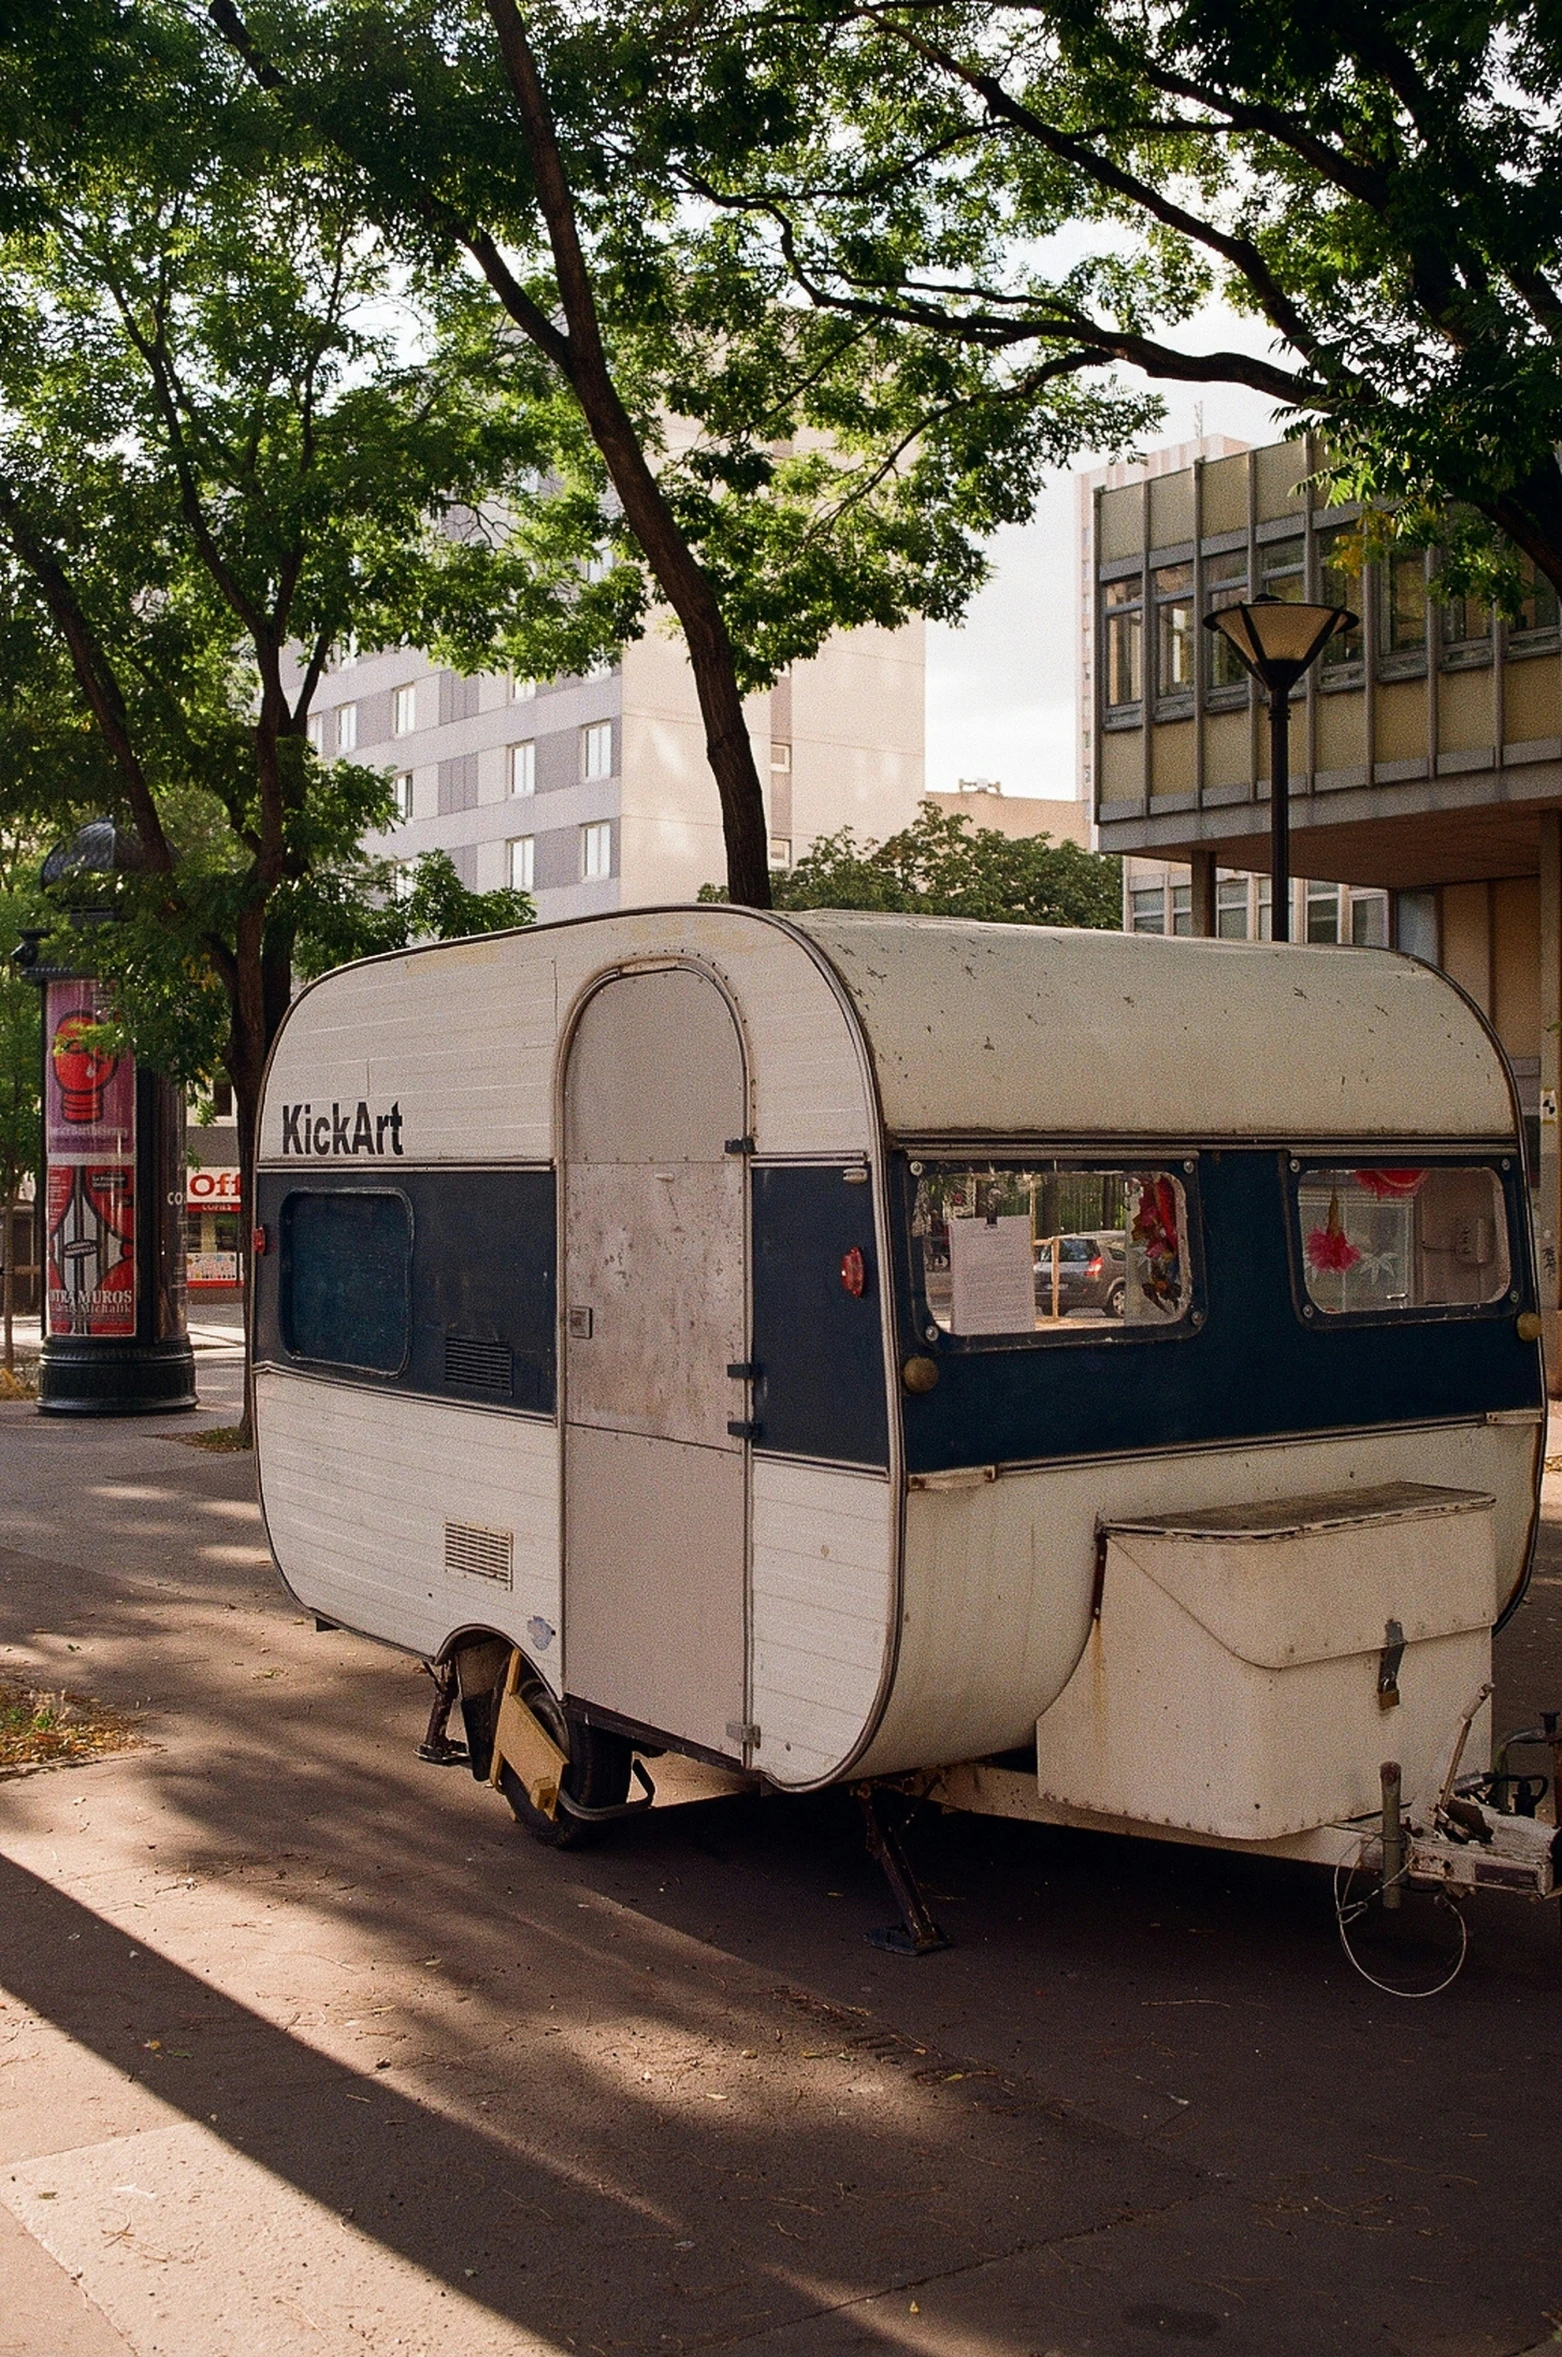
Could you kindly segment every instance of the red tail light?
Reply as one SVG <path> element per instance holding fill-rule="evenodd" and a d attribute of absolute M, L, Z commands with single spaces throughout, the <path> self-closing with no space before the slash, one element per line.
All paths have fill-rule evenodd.
<path fill-rule="evenodd" d="M 1088 1262 L 1085 1274 L 1091 1278 L 1095 1278 L 1101 1273 L 1103 1266 L 1103 1260 L 1101 1255 L 1097 1254 Z"/>

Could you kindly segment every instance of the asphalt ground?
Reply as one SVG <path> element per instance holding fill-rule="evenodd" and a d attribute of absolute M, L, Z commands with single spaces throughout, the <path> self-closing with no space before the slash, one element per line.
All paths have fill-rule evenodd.
<path fill-rule="evenodd" d="M 922 1961 L 885 1957 L 864 1936 L 892 1915 L 849 1798 L 722 1798 L 656 1811 L 589 1853 L 545 1853 L 465 1774 L 416 1762 L 430 1691 L 415 1664 L 302 1616 L 270 1570 L 246 1459 L 192 1449 L 191 1430 L 232 1419 L 240 1368 L 218 1327 L 204 1330 L 198 1416 L 77 1426 L 0 1408 L 0 1677 L 84 1690 L 143 1713 L 146 1749 L 0 1785 L 0 2357 L 426 2357 L 737 2349 L 777 2357 L 872 2351 L 967 2357 L 1110 2357 L 1207 2342 L 1238 2357 L 1516 2357 L 1562 2339 L 1557 2113 L 1562 2040 L 1562 1941 L 1554 1909 L 1475 1901 L 1467 1968 L 1446 1995 L 1418 2003 L 1381 1996 L 1344 1961 L 1323 1875 L 1214 1853 L 929 1813 L 910 1832 L 915 1861 L 956 1946 Z M 1562 1701 L 1562 1493 L 1529 1604 L 1499 1646 L 1499 1724 Z M 1429 1973 L 1450 1932 L 1438 1917 L 1393 1964 Z"/>

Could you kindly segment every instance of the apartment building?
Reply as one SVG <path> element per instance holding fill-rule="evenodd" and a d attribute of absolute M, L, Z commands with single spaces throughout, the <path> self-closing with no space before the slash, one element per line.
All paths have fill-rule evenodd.
<path fill-rule="evenodd" d="M 1433 597 L 1437 553 L 1398 548 L 1369 561 L 1360 509 L 1329 506 L 1309 483 L 1318 454 L 1304 441 L 1210 458 L 1093 490 L 1089 720 L 1094 740 L 1092 790 L 1100 847 L 1127 855 L 1126 920 L 1141 929 L 1256 936 L 1267 931 L 1269 732 L 1258 692 L 1221 639 L 1201 627 L 1208 611 L 1256 593 L 1346 605 L 1361 618 L 1350 635 L 1334 639 L 1294 699 L 1289 789 L 1296 890 L 1292 937 L 1394 945 L 1440 964 L 1486 1012 L 1512 1063 L 1528 1128 L 1553 1382 L 1562 1379 L 1562 1327 L 1558 1315 L 1562 1197 L 1557 1107 L 1562 1049 L 1562 640 L 1556 592 L 1530 569 L 1523 609 L 1513 622 L 1470 600 Z"/>
<path fill-rule="evenodd" d="M 680 640 L 654 625 L 617 663 L 589 676 L 538 684 L 496 673 L 463 678 L 406 649 L 364 656 L 333 669 L 318 695 L 311 731 L 319 751 L 389 769 L 395 780 L 400 821 L 370 848 L 399 860 L 445 849 L 469 889 L 517 886 L 531 893 L 543 921 L 688 900 L 726 874 L 720 815 L 690 668 Z M 772 865 L 787 868 L 818 837 L 847 825 L 879 837 L 911 822 L 924 786 L 924 629 L 916 623 L 894 632 L 868 628 L 840 635 L 745 706 L 751 740 L 765 790 Z"/>

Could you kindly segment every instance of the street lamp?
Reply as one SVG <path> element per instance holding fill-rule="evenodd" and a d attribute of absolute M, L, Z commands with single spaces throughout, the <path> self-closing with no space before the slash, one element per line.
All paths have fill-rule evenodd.
<path fill-rule="evenodd" d="M 1224 637 L 1246 669 L 1266 689 L 1269 705 L 1271 765 L 1271 939 L 1285 943 L 1290 937 L 1289 780 L 1289 702 L 1292 689 L 1316 660 L 1331 636 L 1354 627 L 1358 618 L 1344 608 L 1291 602 L 1267 595 L 1212 611 L 1204 617 L 1204 627 Z"/>

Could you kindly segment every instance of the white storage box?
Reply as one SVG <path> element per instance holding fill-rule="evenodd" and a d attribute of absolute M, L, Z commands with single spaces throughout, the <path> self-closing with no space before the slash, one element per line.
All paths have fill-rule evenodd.
<path fill-rule="evenodd" d="M 1408 1802 L 1432 1780 L 1461 1712 L 1488 1673 L 1496 1578 L 1493 1498 L 1481 1493 L 1402 1482 L 1380 1488 L 1110 1523 L 1100 1535 L 1105 1554 L 1097 1618 L 1072 1680 L 1036 1726 L 1039 1795 L 1090 1812 L 1241 1840 L 1268 1840 L 1377 1810 L 1381 1761 L 1400 1760 Z M 1404 1632 L 1396 1708 L 1379 1702 L 1379 1669 L 1392 1620 Z M 1483 1761 L 1490 1739 L 1483 1711 L 1467 1748 L 1467 1764 Z"/>

